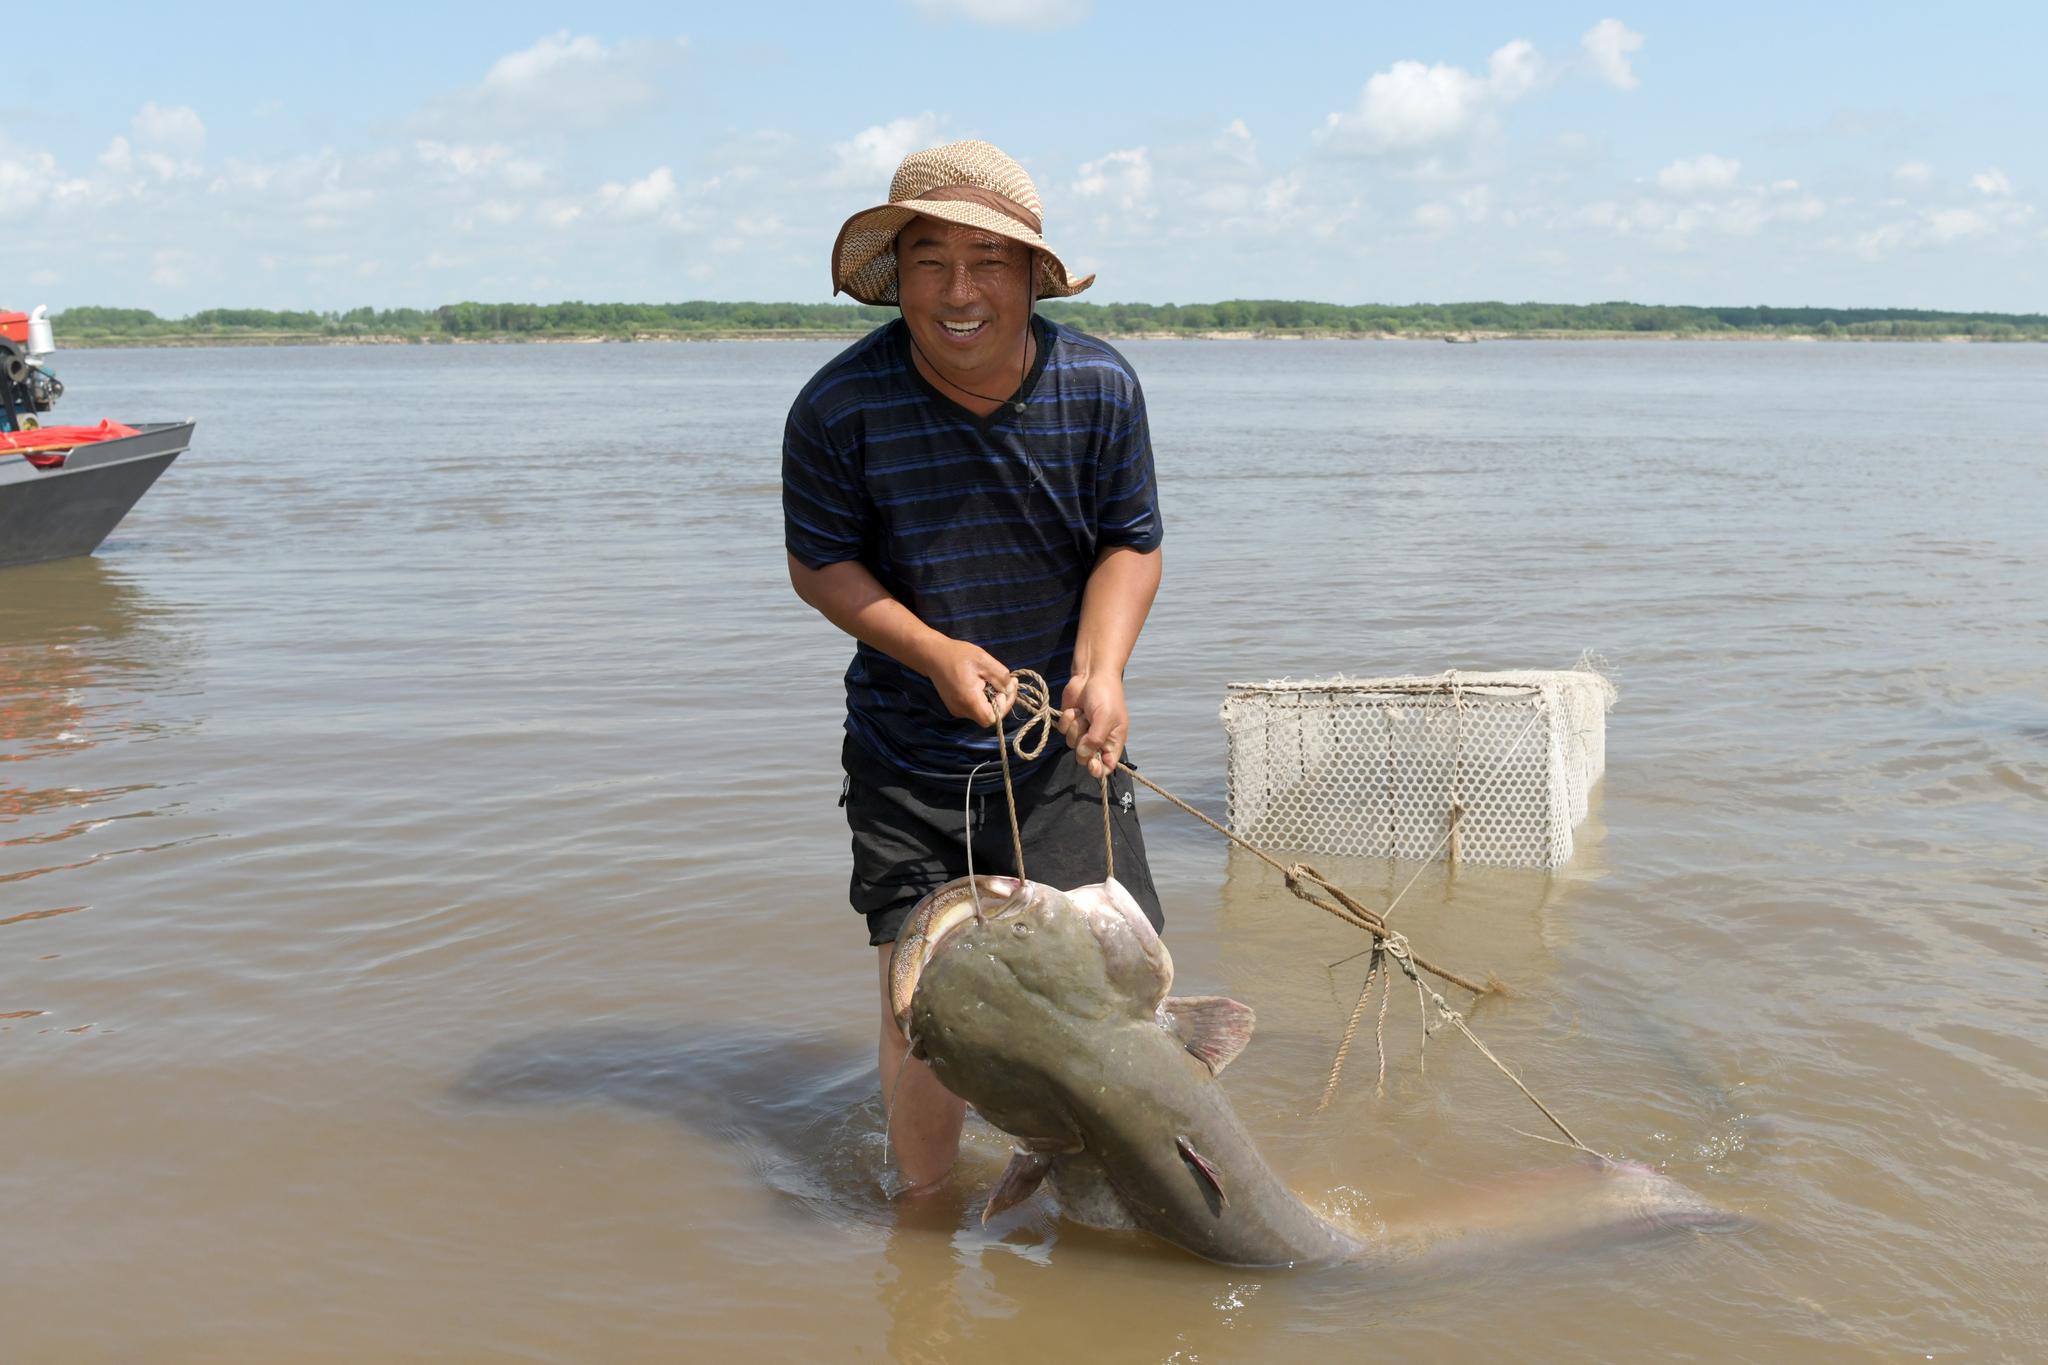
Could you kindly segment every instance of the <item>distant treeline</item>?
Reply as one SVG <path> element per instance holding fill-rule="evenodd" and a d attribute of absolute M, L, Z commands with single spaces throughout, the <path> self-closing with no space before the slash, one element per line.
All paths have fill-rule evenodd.
<path fill-rule="evenodd" d="M 1857 338 L 1925 338 L 1959 336 L 1985 340 L 2048 340 L 2048 315 L 1887 309 L 1653 306 L 1622 302 L 1582 305 L 1488 302 L 1412 305 L 1339 305 L 1304 301 L 1238 300 L 1201 304 L 1103 304 L 1058 299 L 1039 305 L 1045 315 L 1101 335 L 1239 333 L 1334 335 L 1542 334 L 1785 335 Z M 60 344 L 202 341 L 342 341 L 358 339 L 441 341 L 861 333 L 896 316 L 894 308 L 838 303 L 745 303 L 697 301 L 669 304 L 584 303 L 518 304 L 457 303 L 429 310 L 357 308 L 341 312 L 211 309 L 173 320 L 139 309 L 76 307 L 54 316 Z"/>

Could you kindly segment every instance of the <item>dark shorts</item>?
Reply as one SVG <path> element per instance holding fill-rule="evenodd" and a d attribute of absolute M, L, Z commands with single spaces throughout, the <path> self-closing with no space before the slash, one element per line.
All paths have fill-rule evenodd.
<path fill-rule="evenodd" d="M 1018 875 L 1007 807 L 998 770 L 985 771 L 970 802 L 963 792 L 908 779 L 848 735 L 841 755 L 847 778 L 842 799 L 852 837 L 851 905 L 866 917 L 872 945 L 893 943 L 903 920 L 923 895 L 967 872 L 966 826 L 971 817 L 975 874 Z M 1056 737 L 1051 741 L 1057 753 L 1016 784 L 1019 823 L 1028 874 L 1033 881 L 1063 889 L 1101 882 L 1106 872 L 1100 784 Z M 1109 781 L 1116 878 L 1131 894 L 1156 929 L 1163 928 L 1163 914 L 1147 861 L 1129 774 L 1115 773 Z"/>

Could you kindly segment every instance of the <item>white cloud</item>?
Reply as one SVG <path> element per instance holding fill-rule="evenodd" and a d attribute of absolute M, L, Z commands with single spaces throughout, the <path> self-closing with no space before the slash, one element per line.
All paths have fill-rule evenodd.
<path fill-rule="evenodd" d="M 551 84 L 601 66 L 609 54 L 599 39 L 586 35 L 573 37 L 564 29 L 541 39 L 529 48 L 500 57 L 488 71 L 483 82 L 484 88 L 524 98 L 542 93 Z"/>
<path fill-rule="evenodd" d="M 1485 221 L 1492 213 L 1492 193 L 1486 185 L 1475 185 L 1461 192 L 1448 201 L 1431 201 L 1418 206 L 1412 216 L 1418 225 L 1441 232 L 1460 223 L 1477 223 Z"/>
<path fill-rule="evenodd" d="M 1705 238 L 1753 237 L 1772 224 L 1799 224 L 1814 221 L 1827 213 L 1827 205 L 1816 196 L 1802 192 L 1795 181 L 1781 180 L 1766 188 L 1735 190 L 1724 196 L 1674 204 L 1670 199 L 1640 198 L 1631 203 L 1603 201 L 1584 206 L 1561 220 L 1562 224 L 1594 227 L 1620 237 L 1639 237 L 1672 252 L 1696 249 Z M 1560 220 L 1550 219 L 1551 226 L 1560 226 Z"/>
<path fill-rule="evenodd" d="M 1602 78 L 1615 88 L 1624 90 L 1635 89 L 1640 83 L 1632 68 L 1631 56 L 1645 45 L 1644 35 L 1630 30 L 1618 19 L 1608 18 L 1602 20 L 1582 35 L 1581 44 Z"/>
<path fill-rule="evenodd" d="M 1852 254 L 1867 261 L 1879 261 L 1902 250 L 1944 246 L 1954 243 L 1996 238 L 2005 234 L 2023 232 L 2032 221 L 2033 207 L 2001 197 L 1970 207 L 1926 208 L 1909 217 L 1882 224 L 1851 237 L 1830 239 L 1830 245 L 1845 248 Z"/>
<path fill-rule="evenodd" d="M 1227 161 L 1246 167 L 1257 166 L 1257 156 L 1255 140 L 1248 127 L 1242 119 L 1233 119 L 1217 137 L 1212 144 L 1214 150 Z"/>
<path fill-rule="evenodd" d="M 1932 167 L 1922 161 L 1909 161 L 1899 165 L 1892 173 L 1893 181 L 1899 188 L 1907 190 L 1918 190 L 1927 188 L 1932 182 L 1934 174 Z"/>
<path fill-rule="evenodd" d="M 722 254 L 732 254 L 756 245 L 763 240 L 783 235 L 786 230 L 781 218 L 773 213 L 760 214 L 741 214 L 732 219 L 728 225 L 731 230 L 715 239 L 711 244 L 712 251 Z"/>
<path fill-rule="evenodd" d="M 349 226 L 353 230 L 364 230 L 356 220 L 367 218 L 386 190 L 403 195 L 410 187 L 394 180 L 391 174 L 399 163 L 380 154 L 348 159 L 329 148 L 271 163 L 232 161 L 206 185 L 206 195 L 242 221 L 281 225 L 288 221 L 304 231 L 318 233 Z M 221 210 L 210 204 L 205 211 L 216 214 Z"/>
<path fill-rule="evenodd" d="M 2013 192 L 2013 186 L 2008 176 L 2000 169 L 1994 167 L 1973 176 L 1970 183 L 1973 188 L 1984 194 L 1997 197 L 2010 196 Z"/>
<path fill-rule="evenodd" d="M 1516 38 L 1490 54 L 1484 78 L 1455 65 L 1401 61 L 1368 79 L 1354 111 L 1329 114 L 1315 141 L 1336 151 L 1379 153 L 1412 150 L 1454 139 L 1472 130 L 1492 107 L 1516 101 L 1536 89 L 1547 73 L 1532 43 Z"/>
<path fill-rule="evenodd" d="M 0 148 L 0 219 L 26 215 L 38 209 L 45 200 L 55 203 L 86 198 L 93 191 L 92 181 L 62 175 L 58 162 L 49 154 L 38 152 L 11 159 Z"/>
<path fill-rule="evenodd" d="M 1471 130 L 1492 105 L 1509 103 L 1529 93 L 1540 79 L 1540 61 L 1531 43 L 1516 39 L 1492 53 L 1485 78 L 1453 65 L 1402 61 L 1368 79 L 1354 111 L 1329 114 L 1315 139 L 1332 150 L 1372 153 L 1412 150 L 1453 139 Z"/>
<path fill-rule="evenodd" d="M 449 144 L 420 138 L 415 144 L 415 152 L 419 161 L 428 167 L 445 170 L 457 178 L 471 178 L 479 175 L 509 155 L 509 149 L 497 144 L 479 145 Z"/>
<path fill-rule="evenodd" d="M 187 106 L 159 106 L 152 102 L 143 105 L 131 122 L 131 129 L 139 142 L 195 156 L 205 145 L 205 128 L 198 114 Z"/>
<path fill-rule="evenodd" d="M 1474 121 L 1486 90 L 1482 81 L 1460 68 L 1406 61 L 1372 77 L 1362 93 L 1357 113 L 1349 120 L 1333 113 L 1326 123 L 1333 133 L 1350 132 L 1378 151 L 1420 146 L 1463 132 Z"/>
<path fill-rule="evenodd" d="M 1979 236 L 1991 230 L 1992 222 L 1982 213 L 1974 209 L 1950 209 L 1933 212 L 1927 219 L 1928 229 L 1934 241 L 1944 243 L 1967 237 Z"/>
<path fill-rule="evenodd" d="M 1739 178 L 1740 161 L 1711 154 L 1704 154 L 1694 158 L 1676 160 L 1658 172 L 1657 181 L 1661 189 L 1674 194 L 1688 195 L 1729 190 Z"/>
<path fill-rule="evenodd" d="M 97 164 L 111 175 L 127 177 L 140 168 L 150 173 L 160 182 L 195 179 L 203 172 L 193 158 L 204 147 L 205 129 L 198 115 L 188 107 L 145 104 L 131 121 L 132 138 L 116 135 L 97 159 Z"/>
<path fill-rule="evenodd" d="M 500 169 L 500 177 L 510 189 L 531 189 L 539 187 L 547 178 L 547 169 L 542 163 L 531 159 L 513 157 L 504 162 Z"/>
<path fill-rule="evenodd" d="M 197 178 L 202 172 L 198 163 L 173 157 L 159 152 L 144 152 L 139 155 L 140 162 L 161 181 L 167 181 Z"/>
<path fill-rule="evenodd" d="M 1147 216 L 1153 211 L 1150 202 L 1153 186 L 1153 170 L 1146 147 L 1114 151 L 1081 166 L 1070 190 L 1076 197 L 1102 200 L 1128 215 Z"/>
<path fill-rule="evenodd" d="M 958 20 L 992 26 L 1039 29 L 1052 29 L 1077 24 L 1089 16 L 1092 6 L 1089 0 L 910 0 L 911 7 L 926 18 L 944 21 Z"/>
<path fill-rule="evenodd" d="M 501 134 L 510 126 L 554 130 L 563 127 L 592 128 L 610 124 L 624 115 L 658 104 L 674 82 L 674 70 L 687 52 L 687 40 L 633 39 L 609 45 L 590 35 L 573 35 L 566 28 L 537 40 L 532 46 L 498 57 L 479 84 L 442 103 L 443 117 L 452 112 L 465 127 Z"/>
<path fill-rule="evenodd" d="M 1261 210 L 1271 219 L 1284 222 L 1298 212 L 1307 185 L 1301 172 L 1296 171 L 1267 182 L 1260 191 L 1259 202 Z"/>
<path fill-rule="evenodd" d="M 430 139 L 415 139 L 414 154 L 419 163 L 446 179 L 459 182 L 466 181 L 494 180 L 511 189 L 535 189 L 547 179 L 547 168 L 538 161 L 517 156 L 506 146 L 494 143 L 482 144 L 447 143 Z"/>
<path fill-rule="evenodd" d="M 1412 216 L 1418 225 L 1435 230 L 1444 230 L 1452 226 L 1456 220 L 1455 214 L 1448 205 L 1435 202 L 1419 205 Z"/>
<path fill-rule="evenodd" d="M 874 185 L 877 199 L 881 199 L 900 162 L 911 152 L 941 143 L 942 118 L 928 111 L 864 129 L 847 142 L 836 144 L 833 149 L 837 166 L 832 178 L 838 183 Z"/>
<path fill-rule="evenodd" d="M 488 223 L 502 225 L 517 221 L 524 216 L 526 206 L 516 202 L 494 199 L 486 199 L 477 205 L 475 210 L 476 216 Z"/>
<path fill-rule="evenodd" d="M 598 190 L 598 201 L 600 206 L 626 217 L 646 217 L 662 210 L 676 203 L 678 193 L 673 174 L 668 166 L 657 168 L 641 179 L 628 184 L 607 183 Z"/>
<path fill-rule="evenodd" d="M 1515 100 L 1530 92 L 1538 83 L 1542 75 L 1541 63 L 1533 44 L 1526 40 L 1516 39 L 1496 50 L 1489 58 L 1489 89 L 1494 97 L 1503 101 Z"/>

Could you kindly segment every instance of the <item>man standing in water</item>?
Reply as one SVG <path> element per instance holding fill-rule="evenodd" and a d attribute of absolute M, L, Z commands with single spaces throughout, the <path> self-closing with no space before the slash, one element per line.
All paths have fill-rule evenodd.
<path fill-rule="evenodd" d="M 879 1068 L 900 1170 L 913 1187 L 936 1183 L 953 1165 L 966 1107 L 907 1053 L 886 1001 L 888 957 L 904 916 L 929 890 L 966 873 L 971 839 L 974 872 L 1017 874 L 993 725 L 1016 701 L 1015 669 L 1039 672 L 1059 701 L 1065 746 L 1051 745 L 1036 763 L 1011 758 L 1024 854 L 1032 879 L 1062 888 L 1103 880 L 1103 777 L 1115 827 L 1115 873 L 1157 927 L 1163 922 L 1125 775 L 1115 772 L 1129 727 L 1122 674 L 1159 584 L 1162 534 L 1142 392 L 1127 362 L 1106 344 L 1034 315 L 1036 299 L 1079 294 L 1094 277 L 1075 278 L 1042 237 L 1041 201 L 1023 168 L 990 144 L 969 140 L 910 154 L 895 173 L 888 203 L 852 216 L 833 245 L 833 286 L 868 304 L 896 304 L 903 314 L 830 361 L 799 394 L 788 418 L 782 459 L 788 571 L 798 596 L 859 642 L 847 675 L 844 804 L 852 834 L 851 905 L 864 915 L 883 970 Z"/>

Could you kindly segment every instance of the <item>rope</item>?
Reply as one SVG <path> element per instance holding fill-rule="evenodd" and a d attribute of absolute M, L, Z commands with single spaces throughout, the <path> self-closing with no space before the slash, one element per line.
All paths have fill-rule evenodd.
<path fill-rule="evenodd" d="M 1381 914 L 1366 907 L 1310 866 L 1298 863 L 1288 866 L 1142 774 L 1121 760 L 1115 766 L 1158 795 L 1260 859 L 1281 876 L 1291 893 L 1331 915 L 1384 940 L 1389 933 Z M 1035 758 L 1042 750 L 1057 712 L 1053 712 L 1043 678 L 1030 670 L 1018 670 L 1018 706 L 1029 707 L 1029 715 L 1017 738 L 1019 757 Z M 1416 966 L 1480 997 L 1500 988 L 1495 984 L 1480 984 L 1438 966 L 1417 955 L 1412 957 Z M 1027 752 L 1023 746 L 1024 736 L 1036 725 L 1043 725 L 1037 746 Z M 1327 900 L 1304 887 L 1312 886 L 1331 897 Z M 999 741 L 1003 734 L 1000 716 L 996 717 Z M 1015 826 L 1014 801 L 1012 797 L 1012 821 Z M 1004 779 L 1008 783 L 1007 760 Z"/>
<path fill-rule="evenodd" d="M 1598 1155 L 1588 1147 L 1539 1099 L 1528 1088 L 1467 1025 L 1462 1014 L 1451 1008 L 1441 995 L 1433 990 L 1427 990 L 1428 999 L 1437 1009 L 1440 1022 L 1450 1023 L 1471 1042 L 1480 1053 L 1496 1066 L 1572 1144 L 1582 1150 Z M 1412 957 L 1405 936 L 1395 933 L 1386 942 L 1386 951 L 1417 984 L 1419 992 L 1426 990 L 1410 964 Z"/>
<path fill-rule="evenodd" d="M 1378 1080 L 1375 1093 L 1383 1099 L 1385 1093 L 1386 1061 L 1384 1030 L 1392 982 L 1384 961 L 1384 948 L 1376 942 L 1365 980 L 1340 1042 L 1339 1048 L 1317 1108 L 1319 1113 L 1327 1109 L 1333 1100 L 1342 1071 L 1376 982 L 1382 985 L 1381 1002 L 1377 1018 L 1375 1035 L 1378 1058 Z"/>
<path fill-rule="evenodd" d="M 1016 801 L 1009 762 L 1009 744 L 1004 737 L 1002 710 L 994 706 L 996 695 L 993 685 L 985 685 L 985 693 L 991 704 L 998 738 L 998 749 L 1005 792 L 1008 817 L 1012 836 L 1017 876 L 1020 881 L 1027 880 Z M 1028 755 L 1022 752 L 1024 737 L 1029 728 L 1028 724 L 1017 733 L 1021 757 L 1030 758 L 1043 751 L 1044 741 L 1042 736 L 1038 749 Z M 1022 688 L 1020 683 L 1020 701 Z"/>
<path fill-rule="evenodd" d="M 1417 986 L 1419 1004 L 1425 995 L 1438 1011 L 1438 1024 L 1450 1023 L 1508 1078 L 1555 1128 L 1581 1150 L 1593 1152 L 1493 1053 L 1440 994 L 1422 984 L 1418 968 L 1482 997 L 1500 988 L 1492 982 L 1482 986 L 1432 964 L 1414 953 L 1405 936 L 1386 927 L 1385 912 L 1374 912 L 1305 863 L 1288 866 L 1120 761 L 1115 765 L 1155 793 L 1253 854 L 1280 874 L 1292 894 L 1375 936 L 1375 950 L 1383 950 Z M 1049 738 L 1055 717 L 1043 678 L 1034 672 L 1019 670 L 1017 705 L 1028 707 L 1028 716 L 1016 739 L 1020 758 L 1036 758 Z M 1345 1034 L 1319 1109 L 1330 1102 L 1364 1010 L 1374 972 L 1386 970 L 1378 952 Z M 1021 879 L 1022 852 L 1007 758 L 1009 745 L 998 713 L 996 724 Z M 1490 783 L 1534 724 L 1537 712 L 1485 780 Z M 1025 737 L 1035 725 L 1040 728 L 1036 746 L 1026 752 Z M 1109 829 L 1107 776 L 1103 780 L 1106 844 Z M 1424 1011 L 1423 1046 L 1433 1030 Z M 1383 1009 L 1381 1038 L 1382 1086 L 1384 1081 Z M 1329 895 L 1328 900 L 1304 888 L 1308 884 Z M 993 687 L 986 689 L 992 703 Z"/>
<path fill-rule="evenodd" d="M 1041 674 L 1024 668 L 1012 674 L 1018 690 L 1011 711 L 1023 706 L 1028 716 L 1012 740 L 1004 736 L 1003 715 L 994 705 L 998 694 L 992 685 L 985 685 L 984 693 L 996 713 L 995 722 L 1019 880 L 1025 879 L 1020 826 L 1008 759 L 1012 747 L 1022 761 L 1036 760 L 1048 745 L 1058 713 L 1051 705 L 1049 688 Z M 1115 880 L 1115 868 L 1110 786 L 1107 772 L 1099 778 L 1105 850 L 1105 881 Z M 978 764 L 969 776 L 968 787 L 971 793 L 973 775 L 984 765 Z M 970 839 L 968 874 L 972 877 Z"/>
<path fill-rule="evenodd" d="M 987 764 L 983 761 L 970 770 L 963 799 L 963 843 L 966 855 L 966 871 L 970 892 L 975 905 L 975 917 L 978 925 L 985 919 L 979 895 L 978 882 L 975 877 L 973 861 L 974 853 L 974 825 L 972 816 L 973 782 L 980 769 Z"/>
<path fill-rule="evenodd" d="M 1387 1067 L 1387 1060 L 1385 1044 L 1385 1026 L 1391 995 L 1391 975 L 1381 964 L 1382 983 L 1381 1002 L 1376 1025 L 1376 1047 L 1378 1062 L 1378 1071 L 1375 1094 L 1377 1098 L 1384 1099 Z"/>

